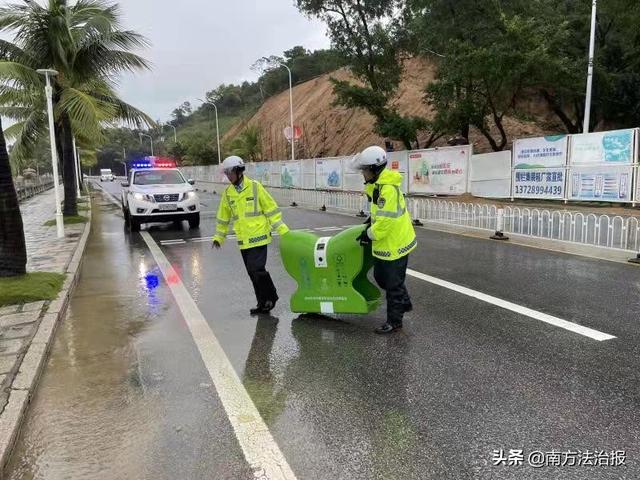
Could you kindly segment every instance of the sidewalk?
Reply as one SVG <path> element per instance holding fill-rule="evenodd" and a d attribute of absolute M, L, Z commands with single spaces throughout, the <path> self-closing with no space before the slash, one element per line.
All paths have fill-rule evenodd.
<path fill-rule="evenodd" d="M 57 239 L 55 226 L 47 227 L 43 223 L 55 218 L 55 198 L 53 190 L 48 190 L 20 204 L 23 220 L 28 257 L 27 268 L 29 272 L 37 271 L 63 273 L 67 275 L 62 291 L 55 301 L 44 301 L 12 306 L 0 307 L 0 478 L 17 433 L 22 415 L 34 389 L 57 324 L 65 314 L 69 293 L 77 281 L 77 272 L 90 228 L 90 223 L 65 226 L 65 238 Z"/>

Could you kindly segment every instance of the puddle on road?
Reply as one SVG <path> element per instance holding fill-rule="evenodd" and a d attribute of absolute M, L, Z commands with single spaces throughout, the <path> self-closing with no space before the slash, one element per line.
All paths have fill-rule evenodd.
<path fill-rule="evenodd" d="M 82 272 L 82 279 L 74 295 L 65 321 L 58 330 L 50 358 L 8 467 L 5 472 L 7 479 L 15 480 L 48 479 L 122 479 L 147 478 L 155 469 L 149 463 L 148 449 L 157 435 L 163 414 L 158 407 L 155 395 L 145 395 L 144 381 L 139 369 L 137 346 L 152 325 L 153 317 L 147 282 L 119 266 L 130 265 L 133 256 L 140 256 L 122 239 L 110 234 L 117 226 L 118 218 L 112 215 L 106 216 L 94 207 L 94 216 L 104 219 L 94 223 Z"/>

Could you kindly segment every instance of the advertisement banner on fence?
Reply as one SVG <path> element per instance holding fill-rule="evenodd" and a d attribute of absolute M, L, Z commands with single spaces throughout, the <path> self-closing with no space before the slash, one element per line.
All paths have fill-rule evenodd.
<path fill-rule="evenodd" d="M 255 164 L 255 174 L 254 172 L 255 177 L 254 179 L 260 182 L 264 185 L 268 186 L 270 184 L 271 162 L 260 162 Z"/>
<path fill-rule="evenodd" d="M 566 166 L 568 155 L 568 137 L 564 135 L 550 136 L 516 140 L 514 144 L 513 163 L 515 169 L 535 169 Z"/>
<path fill-rule="evenodd" d="M 316 160 L 316 188 L 321 189 L 341 189 L 343 181 L 342 174 L 342 164 L 341 159 L 330 159 L 328 160 Z"/>
<path fill-rule="evenodd" d="M 611 202 L 630 202 L 632 189 L 632 167 L 583 167 L 572 169 L 570 179 L 570 200 L 577 200 Z"/>
<path fill-rule="evenodd" d="M 514 197 L 519 198 L 554 199 L 563 199 L 565 192 L 565 168 L 546 168 L 548 169 L 526 170 L 516 170 L 513 174 Z"/>
<path fill-rule="evenodd" d="M 459 195 L 464 194 L 467 190 L 468 167 L 471 150 L 470 146 L 423 150 L 409 152 L 409 171 L 410 175 L 409 192 L 415 193 Z"/>
<path fill-rule="evenodd" d="M 511 151 L 502 151 L 498 152 L 476 155 L 472 155 L 470 165 L 470 179 L 471 193 L 475 196 L 497 198 L 506 198 L 511 196 L 511 168 L 512 160 Z"/>
<path fill-rule="evenodd" d="M 302 188 L 302 167 L 301 162 L 295 161 L 293 162 L 283 162 L 281 165 L 281 179 L 280 186 L 283 188 Z"/>
<path fill-rule="evenodd" d="M 571 148 L 570 163 L 573 165 L 604 164 L 615 164 L 622 165 L 635 163 L 634 152 L 634 130 L 630 129 L 628 130 L 622 130 L 573 135 L 571 137 Z"/>

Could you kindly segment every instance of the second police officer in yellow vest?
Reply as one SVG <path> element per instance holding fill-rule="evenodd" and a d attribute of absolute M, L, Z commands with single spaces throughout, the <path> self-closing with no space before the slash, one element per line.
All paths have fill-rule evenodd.
<path fill-rule="evenodd" d="M 268 313 L 273 309 L 278 299 L 277 292 L 270 275 L 266 269 L 267 247 L 271 242 L 271 231 L 276 230 L 280 236 L 290 231 L 282 219 L 282 214 L 277 204 L 261 183 L 244 176 L 245 167 L 244 162 L 240 157 L 232 156 L 224 160 L 222 166 L 227 177 L 231 184 L 225 189 L 218 209 L 216 233 L 213 238 L 213 247 L 218 248 L 223 244 L 231 222 L 234 222 L 234 229 L 245 266 L 253 285 L 258 305 L 250 310 L 251 314 Z"/>
<path fill-rule="evenodd" d="M 353 159 L 353 166 L 362 172 L 365 182 L 365 192 L 371 205 L 370 227 L 357 239 L 364 245 L 371 248 L 374 259 L 374 277 L 379 286 L 386 292 L 387 308 L 387 321 L 375 330 L 379 334 L 390 333 L 402 327 L 404 313 L 413 309 L 405 284 L 405 280 L 408 263 L 408 256 L 417 246 L 416 236 L 401 188 L 403 178 L 400 173 L 387 169 L 387 154 L 381 147 L 373 146 L 364 150 Z"/>

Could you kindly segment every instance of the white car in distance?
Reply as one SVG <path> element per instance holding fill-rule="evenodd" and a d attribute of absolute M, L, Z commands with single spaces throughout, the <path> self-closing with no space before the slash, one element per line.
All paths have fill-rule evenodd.
<path fill-rule="evenodd" d="M 115 179 L 115 177 L 112 172 L 111 169 L 101 169 L 100 172 L 100 182 L 109 181 L 113 182 Z"/>
<path fill-rule="evenodd" d="M 139 231 L 142 224 L 161 222 L 172 222 L 179 224 L 184 220 L 188 221 L 190 229 L 198 228 L 200 223 L 200 202 L 197 194 L 194 189 L 194 181 L 185 179 L 181 172 L 173 164 L 163 163 L 156 165 L 144 163 L 134 163 L 126 182 L 122 182 L 122 203 L 125 220 L 131 232 Z"/>

